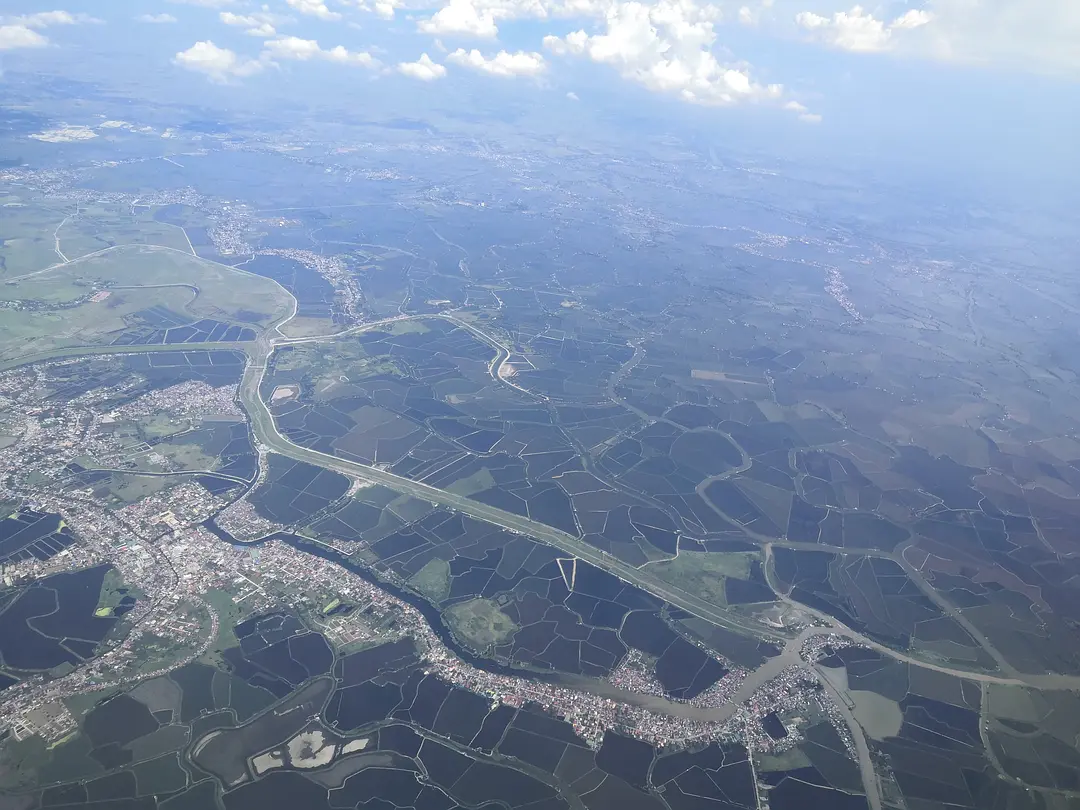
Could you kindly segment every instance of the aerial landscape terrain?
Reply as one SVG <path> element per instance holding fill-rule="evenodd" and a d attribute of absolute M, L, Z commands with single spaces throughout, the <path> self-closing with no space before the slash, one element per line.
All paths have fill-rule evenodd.
<path fill-rule="evenodd" d="M 655 129 L 592 140 L 500 120 L 488 107 L 420 118 L 283 105 L 281 115 L 128 96 L 134 86 L 14 70 L 1 76 L 0 129 L 0 810 L 82 807 L 121 810 L 312 808 L 565 810 L 1077 810 L 1080 806 L 1080 395 L 1075 209 L 1053 214 L 988 195 L 977 204 L 937 187 L 933 193 Z M 233 64 L 208 93 L 240 92 Z"/>

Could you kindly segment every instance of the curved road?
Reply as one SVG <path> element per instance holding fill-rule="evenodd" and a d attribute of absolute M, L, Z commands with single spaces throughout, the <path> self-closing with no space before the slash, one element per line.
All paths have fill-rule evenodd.
<path fill-rule="evenodd" d="M 543 542 L 604 570 L 703 620 L 740 632 L 768 637 L 788 648 L 811 635 L 840 635 L 908 664 L 983 683 L 1050 689 L 1080 689 L 1080 676 L 1019 673 L 1005 676 L 954 668 L 915 658 L 878 642 L 828 616 L 788 597 L 774 580 L 769 583 L 784 602 L 820 620 L 823 626 L 806 628 L 798 636 L 735 616 L 649 573 L 648 566 L 640 570 L 564 532 L 534 520 L 382 470 L 296 445 L 280 433 L 259 391 L 266 369 L 266 362 L 278 346 L 318 341 L 330 341 L 413 317 L 399 316 L 323 337 L 272 340 L 264 336 L 253 342 L 235 343 L 65 347 L 0 363 L 0 369 L 68 356 L 206 350 L 230 350 L 244 353 L 248 357 L 240 386 L 240 398 L 248 412 L 255 439 L 267 449 L 293 459 L 303 461 L 439 505 Z M 783 541 L 763 544 L 766 556 L 765 574 L 769 578 L 771 545 L 784 546 Z M 414 316 L 424 318 L 441 316 Z"/>
<path fill-rule="evenodd" d="M 800 653 L 804 643 L 815 635 L 839 635 L 908 664 L 983 683 L 1050 689 L 1080 689 L 1080 676 L 1036 675 L 1016 672 L 982 634 L 972 635 L 1008 675 L 1000 675 L 956 669 L 915 658 L 886 646 L 789 597 L 770 580 L 781 601 L 817 618 L 823 625 L 804 628 L 797 636 L 731 614 L 649 573 L 648 566 L 638 569 L 564 532 L 534 520 L 382 470 L 296 445 L 280 433 L 260 392 L 268 362 L 276 348 L 313 342 L 332 341 L 401 320 L 438 317 L 470 332 L 498 351 L 491 368 L 494 377 L 513 387 L 497 370 L 509 354 L 509 349 L 477 328 L 449 315 L 398 316 L 325 336 L 273 339 L 268 335 L 292 318 L 292 312 L 255 341 L 244 343 L 185 344 L 62 348 L 0 363 L 0 370 L 28 363 L 74 355 L 139 353 L 192 350 L 229 350 L 243 352 L 247 358 L 239 390 L 240 399 L 249 415 L 253 436 L 263 449 L 341 473 L 350 478 L 380 484 L 392 490 L 445 507 L 543 542 L 608 572 L 703 620 L 738 632 L 768 637 L 783 644 L 783 653 L 762 665 L 744 681 L 728 706 L 704 710 L 669 701 L 625 693 L 605 685 L 580 683 L 579 688 L 604 691 L 627 702 L 646 703 L 652 708 L 676 714 L 692 711 L 695 717 L 722 722 L 758 688 L 790 664 L 802 663 Z M 871 810 L 881 809 L 881 793 L 864 733 L 840 696 L 829 690 L 851 730 Z M 763 542 L 766 578 L 770 578 L 772 545 L 787 546 L 783 541 Z"/>
<path fill-rule="evenodd" d="M 272 341 L 263 339 L 247 345 L 249 358 L 240 386 L 240 398 L 250 417 L 254 435 L 266 448 L 285 456 L 337 471 L 347 476 L 380 484 L 395 491 L 455 510 L 473 517 L 534 538 L 607 571 L 698 617 L 721 626 L 771 637 L 786 644 L 796 640 L 792 635 L 735 617 L 707 602 L 650 574 L 647 566 L 640 570 L 569 534 L 537 521 L 370 466 L 299 446 L 280 433 L 260 393 L 267 361 L 277 346 L 300 342 L 295 340 Z M 774 581 L 769 583 L 784 601 L 803 612 L 813 615 L 828 626 L 809 628 L 810 634 L 841 635 L 909 664 L 985 683 L 1042 688 L 1080 688 L 1080 677 L 1060 675 L 1045 676 L 1022 674 L 1003 676 L 948 667 L 912 657 L 873 640 L 827 616 L 787 597 Z M 321 339 L 326 341 L 380 327 L 403 318 L 399 316 L 359 327 Z M 417 318 L 439 317 L 459 325 L 460 321 L 449 316 L 425 315 Z M 765 543 L 767 572 L 772 547 Z M 496 340 L 488 338 L 487 343 L 505 349 Z M 997 661 L 1002 656 L 995 650 L 992 654 Z M 314 342 L 308 337 L 302 342 Z"/>
<path fill-rule="evenodd" d="M 333 470 L 349 477 L 383 485 L 397 492 L 452 509 L 475 518 L 533 538 L 586 561 L 652 593 L 662 599 L 710 622 L 745 633 L 749 631 L 785 642 L 791 636 L 754 623 L 740 621 L 697 597 L 628 564 L 568 534 L 543 523 L 370 466 L 299 446 L 279 432 L 260 392 L 267 361 L 277 344 L 265 341 L 250 344 L 249 358 L 240 386 L 240 399 L 249 415 L 254 436 L 264 447 L 281 455 Z M 386 322 L 371 323 L 367 328 L 377 328 Z"/>

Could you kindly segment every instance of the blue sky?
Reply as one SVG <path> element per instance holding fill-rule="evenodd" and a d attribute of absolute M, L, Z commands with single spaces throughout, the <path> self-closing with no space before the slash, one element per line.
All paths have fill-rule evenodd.
<path fill-rule="evenodd" d="M 505 97 L 520 103 L 557 98 L 593 110 L 626 105 L 701 127 L 716 126 L 791 150 L 867 162 L 969 165 L 992 175 L 1078 177 L 1075 140 L 1080 140 L 1080 3 L 1075 0 L 903 0 L 855 5 L 833 0 L 443 0 L 207 0 L 15 5 L 0 20 L 0 58 L 6 63 L 63 71 L 98 53 L 124 53 L 147 70 L 213 86 L 213 98 L 291 88 L 365 88 L 372 95 L 438 100 Z"/>

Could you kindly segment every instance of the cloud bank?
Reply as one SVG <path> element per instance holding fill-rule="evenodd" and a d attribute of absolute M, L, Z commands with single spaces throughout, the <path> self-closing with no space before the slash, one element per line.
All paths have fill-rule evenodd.
<path fill-rule="evenodd" d="M 404 75 L 422 81 L 429 82 L 444 77 L 447 71 L 444 65 L 433 62 L 425 51 L 416 62 L 402 62 L 397 65 L 397 70 Z"/>
<path fill-rule="evenodd" d="M 173 59 L 174 64 L 191 71 L 205 75 L 214 81 L 222 83 L 232 79 L 255 75 L 264 69 L 265 63 L 259 60 L 242 58 L 229 49 L 219 47 L 209 40 L 203 40 L 196 43 L 185 51 L 178 52 Z"/>
<path fill-rule="evenodd" d="M 51 10 L 15 16 L 0 16 L 0 51 L 9 50 L 47 47 L 51 41 L 38 30 L 57 25 L 75 25 L 89 23 L 100 23 L 100 20 L 85 14 L 73 14 L 64 10 Z"/>
<path fill-rule="evenodd" d="M 795 17 L 798 26 L 826 44 L 845 50 L 860 52 L 881 51 L 892 47 L 894 32 L 910 30 L 926 25 L 932 20 L 932 16 L 923 9 L 911 9 L 888 24 L 868 14 L 861 6 L 856 5 L 849 11 L 839 11 L 828 18 L 812 12 L 801 12 Z"/>
<path fill-rule="evenodd" d="M 275 59 L 301 61 L 320 60 L 340 64 L 373 67 L 377 65 L 377 60 L 368 52 L 351 51 L 340 45 L 324 50 L 316 40 L 308 40 L 293 36 L 288 36 L 266 42 L 262 56 L 263 61 L 271 62 Z"/>
<path fill-rule="evenodd" d="M 463 49 L 458 49 L 447 56 L 448 61 L 476 71 L 502 77 L 535 76 L 543 72 L 547 66 L 541 53 L 519 51 L 512 54 L 502 49 L 494 56 L 486 59 L 480 51 L 474 49 L 467 52 Z"/>
<path fill-rule="evenodd" d="M 580 29 L 563 37 L 549 36 L 544 38 L 544 46 L 556 54 L 583 56 L 594 62 L 613 66 L 621 76 L 656 92 L 675 96 L 689 102 L 708 105 L 728 105 L 743 101 L 777 99 L 783 94 L 780 84 L 761 84 L 751 79 L 748 66 L 741 64 L 722 64 L 711 50 L 716 40 L 714 22 L 719 16 L 716 9 L 687 2 L 662 2 L 652 5 L 635 1 L 613 5 L 604 18 L 604 32 L 591 35 Z"/>

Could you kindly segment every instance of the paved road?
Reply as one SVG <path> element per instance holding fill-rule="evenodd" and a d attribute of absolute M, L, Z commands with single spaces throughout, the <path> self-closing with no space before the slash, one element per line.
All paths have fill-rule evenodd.
<path fill-rule="evenodd" d="M 806 628 L 796 637 L 733 615 L 650 574 L 647 566 L 641 570 L 550 526 L 379 469 L 301 447 L 281 434 L 259 392 L 267 364 L 276 347 L 340 339 L 399 320 L 438 317 L 468 331 L 497 351 L 488 369 L 494 379 L 532 396 L 501 373 L 512 349 L 481 329 L 448 313 L 433 315 L 401 315 L 331 335 L 289 339 L 280 329 L 297 314 L 297 304 L 294 296 L 291 308 L 255 342 L 140 346 L 68 347 L 0 360 L 0 370 L 28 363 L 76 355 L 209 350 L 242 351 L 247 357 L 239 395 L 250 416 L 254 438 L 265 447 L 284 456 L 333 470 L 352 478 L 380 484 L 392 490 L 459 511 L 470 516 L 531 537 L 593 564 L 697 617 L 735 631 L 771 637 L 783 644 L 783 653 L 762 665 L 745 680 L 729 705 L 712 710 L 694 710 L 694 715 L 720 721 L 732 715 L 734 708 L 787 665 L 799 663 L 801 646 L 814 635 L 836 633 L 908 664 L 988 684 L 1023 685 L 1043 689 L 1080 689 L 1080 677 L 1057 675 L 1029 675 L 1016 672 L 986 638 L 917 575 L 903 555 L 881 554 L 900 563 L 926 594 L 948 614 L 954 616 L 998 664 L 1004 676 L 956 669 L 917 659 L 887 647 L 780 593 L 781 600 L 824 621 L 828 626 Z M 865 735 L 843 700 L 826 682 L 853 734 L 866 793 L 872 810 L 881 809 L 881 794 Z M 636 344 L 634 355 L 610 381 L 608 390 L 614 400 L 617 383 L 643 356 L 642 345 Z M 764 547 L 766 577 L 769 573 L 773 545 L 795 545 L 765 537 L 754 536 Z M 678 713 L 688 710 L 684 705 L 657 698 L 652 708 Z M 647 697 L 625 694 L 627 702 L 639 702 Z M 19 278 L 29 277 L 54 270 L 57 265 Z M 233 271 L 248 274 L 243 269 L 222 265 Z"/>
<path fill-rule="evenodd" d="M 916 658 L 882 644 L 840 623 L 829 615 L 791 599 L 775 579 L 771 564 L 772 544 L 765 544 L 765 560 L 763 567 L 768 584 L 777 593 L 780 600 L 822 621 L 831 623 L 832 627 L 816 629 L 816 634 L 834 634 L 850 638 L 859 644 L 873 649 L 895 659 L 915 666 L 982 683 L 1012 686 L 1026 686 L 1038 689 L 1080 689 L 1080 676 L 1049 674 L 1016 673 L 1011 675 L 999 675 L 953 668 Z"/>
<path fill-rule="evenodd" d="M 751 674 L 728 706 L 713 710 L 693 710 L 696 716 L 718 721 L 730 717 L 736 706 L 790 663 L 798 663 L 801 645 L 813 635 L 838 634 L 908 664 L 984 683 L 1052 689 L 1080 689 L 1080 677 L 1059 675 L 1027 675 L 1003 666 L 1005 676 L 956 669 L 917 659 L 881 644 L 791 599 L 778 590 L 781 600 L 803 612 L 815 615 L 829 626 L 805 628 L 797 637 L 731 614 L 651 574 L 647 566 L 640 570 L 566 533 L 536 521 L 380 469 L 299 446 L 280 433 L 260 392 L 268 360 L 278 346 L 334 340 L 414 316 L 400 316 L 321 338 L 272 339 L 268 333 L 254 342 L 159 346 L 77 347 L 58 349 L 0 363 L 0 370 L 25 363 L 76 355 L 219 349 L 241 351 L 248 357 L 238 394 L 248 413 L 255 440 L 280 455 L 330 469 L 354 479 L 380 484 L 394 491 L 449 508 L 547 544 L 606 571 L 699 618 L 734 631 L 772 638 L 783 645 L 784 651 Z M 834 696 L 842 707 L 856 744 L 859 763 L 872 810 L 881 810 L 880 787 L 874 771 L 864 733 L 839 696 Z M 474 333 L 498 351 L 497 361 L 504 359 L 509 350 L 493 338 L 487 338 L 477 329 L 450 316 L 417 316 L 444 318 Z M 677 704 L 659 700 L 652 708 L 677 713 L 686 711 Z M 983 636 L 978 640 L 999 664 L 1004 659 Z M 764 542 L 766 577 L 771 566 L 771 543 Z"/>
<path fill-rule="evenodd" d="M 240 388 L 241 399 L 249 414 L 256 438 L 273 451 L 285 456 L 335 470 L 347 476 L 381 484 L 397 492 L 453 509 L 476 518 L 534 538 L 603 569 L 698 617 L 727 628 L 773 638 L 786 644 L 793 640 L 790 634 L 755 623 L 744 622 L 698 597 L 652 575 L 646 567 L 638 569 L 566 533 L 534 520 L 379 469 L 299 446 L 281 434 L 259 392 L 266 368 L 266 361 L 277 346 L 297 342 L 288 340 L 274 342 L 266 339 L 250 344 L 249 359 Z M 1080 688 L 1080 677 L 1059 675 L 1040 676 L 1011 672 L 1007 675 L 996 675 L 944 666 L 913 657 L 888 647 L 838 622 L 833 618 L 784 596 L 775 582 L 771 582 L 784 601 L 800 611 L 814 615 L 829 626 L 811 629 L 811 634 L 839 634 L 909 664 L 986 683 L 1034 686 L 1038 688 Z M 348 334 L 376 328 L 404 318 L 400 316 L 352 329 Z M 772 545 L 797 545 L 776 541 L 763 543 L 768 571 Z M 1004 659 L 980 633 L 979 639 L 997 662 Z M 490 338 L 487 343 L 506 351 L 496 339 Z M 457 319 L 446 316 L 418 316 L 440 317 L 458 324 Z M 324 338 L 330 340 L 339 339 L 339 335 Z"/>
<path fill-rule="evenodd" d="M 240 387 L 240 398 L 251 419 L 252 431 L 256 439 L 275 453 L 336 471 L 349 477 L 380 484 L 394 491 L 452 509 L 475 518 L 536 539 L 607 571 L 698 617 L 739 632 L 749 632 L 785 641 L 790 635 L 755 623 L 743 622 L 699 598 L 654 576 L 647 570 L 640 570 L 564 532 L 537 521 L 370 466 L 299 446 L 281 434 L 259 392 L 273 343 L 263 342 L 252 348 Z"/>
<path fill-rule="evenodd" d="M 384 485 L 390 489 L 460 511 L 478 519 L 533 537 L 609 572 L 698 617 L 729 628 L 733 627 L 732 618 L 725 612 L 676 587 L 627 564 L 567 534 L 546 525 L 391 473 L 301 447 L 282 436 L 259 392 L 273 344 L 266 345 L 264 349 L 252 353 L 240 387 L 240 397 L 251 418 L 253 433 L 264 445 L 282 455 L 332 469 L 343 474 Z M 879 643 L 787 597 L 779 590 L 782 600 L 800 610 L 817 616 L 828 627 L 808 627 L 796 639 L 759 627 L 751 628 L 758 634 L 783 638 L 783 655 L 771 659 L 749 676 L 727 706 L 711 710 L 689 710 L 672 702 L 627 694 L 617 695 L 596 684 L 580 686 L 666 713 L 724 722 L 758 687 L 777 675 L 786 665 L 801 663 L 799 653 L 806 640 L 815 635 L 838 634 L 906 663 L 989 684 L 1040 686 L 1047 688 L 1073 688 L 1080 685 L 1080 678 L 1065 676 L 1025 676 L 1008 667 L 1006 676 L 960 670 L 917 659 Z M 826 687 L 850 729 L 870 810 L 882 810 L 882 794 L 865 733 L 840 694 L 826 682 Z M 999 663 L 1005 660 L 982 634 L 975 637 Z M 765 571 L 770 569 L 772 545 L 764 543 Z M 733 629 L 752 630 L 737 624 Z"/>
<path fill-rule="evenodd" d="M 570 535 L 545 524 L 389 472 L 298 446 L 280 433 L 259 393 L 268 358 L 277 346 L 313 342 L 311 338 L 272 340 L 265 336 L 256 341 L 241 343 L 75 347 L 56 349 L 0 364 L 0 370 L 17 365 L 75 355 L 108 354 L 217 349 L 240 351 L 248 358 L 240 388 L 240 397 L 248 412 L 256 439 L 278 454 L 334 470 L 350 477 L 381 484 L 394 491 L 450 508 L 475 518 L 536 539 L 609 572 L 702 619 L 736 631 L 771 638 L 787 647 L 795 644 L 792 634 L 744 620 L 650 574 L 647 566 L 640 570 Z M 779 590 L 781 600 L 829 625 L 808 630 L 812 634 L 838 634 L 908 664 L 984 683 L 1051 689 L 1080 689 L 1080 677 L 1054 674 L 1042 675 L 1019 673 L 1003 676 L 954 668 L 918 659 L 884 645 L 788 597 Z M 346 333 L 320 338 L 329 341 L 404 319 L 400 316 L 352 329 Z M 766 573 L 769 577 L 771 546 L 765 542 Z M 769 582 L 775 591 L 777 583 Z"/>
<path fill-rule="evenodd" d="M 86 468 L 85 472 L 97 472 L 116 473 L 133 476 L 160 477 L 191 476 L 201 476 L 212 477 L 233 482 L 242 485 L 250 485 L 253 481 L 230 475 L 208 470 L 149 471 L 147 470 L 97 467 Z"/>

